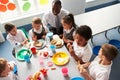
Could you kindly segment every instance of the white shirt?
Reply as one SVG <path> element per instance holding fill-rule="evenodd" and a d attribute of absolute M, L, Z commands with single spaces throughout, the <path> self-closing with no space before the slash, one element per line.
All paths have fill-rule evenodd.
<path fill-rule="evenodd" d="M 25 35 L 22 30 L 17 30 L 17 34 L 14 36 L 9 33 L 7 36 L 7 40 L 14 46 L 16 46 L 16 42 L 19 46 L 20 43 L 27 39 Z"/>
<path fill-rule="evenodd" d="M 33 28 L 34 32 L 39 33 L 41 33 L 43 28 L 39 27 L 41 28 L 38 30 L 34 29 Z M 33 29 L 29 30 L 29 34 L 31 38 L 35 35 L 34 34 L 32 30 Z M 48 28 L 45 26 L 44 27 L 46 33 L 49 32 Z"/>
<path fill-rule="evenodd" d="M 44 14 L 43 19 L 43 26 L 47 26 L 49 23 L 52 27 L 56 27 L 55 19 L 56 17 L 53 13 L 52 11 L 48 11 L 48 12 Z M 59 19 L 60 21 L 64 16 L 68 14 L 69 12 L 63 9 L 62 8 L 59 14 L 58 13 Z"/>
<path fill-rule="evenodd" d="M 75 52 L 76 55 L 84 61 L 82 62 L 88 62 L 90 59 L 92 55 L 92 49 L 89 43 L 85 44 L 87 45 L 83 47 L 78 46 L 75 40 L 73 43 L 73 48 Z"/>
<path fill-rule="evenodd" d="M 0 77 L 0 80 L 17 80 L 17 76 L 11 71 L 12 72 L 9 72 L 8 76 L 4 77 Z"/>
<path fill-rule="evenodd" d="M 94 61 L 92 61 L 88 68 L 89 72 L 89 73 L 94 79 L 95 80 L 109 80 L 109 77 L 111 69 L 112 63 L 109 65 L 103 65 L 99 64 L 100 58 L 98 57 L 96 57 Z"/>

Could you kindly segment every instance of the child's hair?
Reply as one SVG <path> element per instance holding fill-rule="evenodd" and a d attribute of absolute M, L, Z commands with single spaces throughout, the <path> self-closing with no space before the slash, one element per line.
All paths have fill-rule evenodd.
<path fill-rule="evenodd" d="M 103 44 L 101 48 L 102 48 L 102 53 L 107 59 L 109 61 L 113 60 L 117 55 L 118 53 L 118 49 L 114 46 L 110 44 Z"/>
<path fill-rule="evenodd" d="M 14 24 L 10 23 L 6 23 L 4 27 L 4 28 L 6 32 L 10 32 L 15 26 Z"/>
<path fill-rule="evenodd" d="M 7 60 L 3 58 L 0 58 L 0 75 L 1 77 L 1 73 L 5 70 L 7 62 Z"/>
<path fill-rule="evenodd" d="M 34 17 L 32 21 L 33 24 L 42 24 L 42 22 L 40 18 L 38 17 Z"/>
<path fill-rule="evenodd" d="M 63 17 L 63 19 L 64 23 L 68 24 L 72 24 L 73 27 L 76 27 L 76 24 L 75 23 L 73 14 L 69 13 L 69 14 Z"/>
<path fill-rule="evenodd" d="M 81 25 L 83 26 L 78 27 L 76 31 L 76 34 L 78 34 L 83 37 L 87 40 L 89 40 L 92 36 L 92 31 L 90 27 L 86 25 Z"/>
<path fill-rule="evenodd" d="M 53 3 L 54 4 L 61 5 L 61 1 L 59 0 L 53 0 L 52 4 Z"/>

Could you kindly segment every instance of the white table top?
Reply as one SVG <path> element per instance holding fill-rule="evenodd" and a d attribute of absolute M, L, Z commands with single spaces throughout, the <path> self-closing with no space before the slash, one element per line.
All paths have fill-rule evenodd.
<path fill-rule="evenodd" d="M 41 75 L 42 79 L 43 80 L 69 80 L 74 77 L 80 77 L 80 74 L 77 68 L 76 69 L 76 65 L 75 61 L 70 55 L 65 46 L 64 46 L 61 48 L 55 50 L 59 51 L 63 51 L 67 53 L 69 55 L 70 59 L 70 60 L 66 65 L 62 66 L 58 66 L 54 64 L 53 67 L 57 68 L 55 69 L 57 70 L 51 70 L 51 68 L 45 65 L 47 65 L 46 61 L 47 62 L 51 60 L 50 58 L 48 59 L 44 59 L 45 62 L 44 63 L 46 68 L 50 70 L 48 70 L 48 75 L 47 79 L 42 76 Z M 40 70 L 41 66 L 39 62 L 39 56 L 35 55 L 32 55 L 31 59 L 31 63 L 28 63 L 28 64 L 25 62 L 23 62 L 17 61 L 18 73 L 19 80 L 26 80 L 27 77 L 32 74 Z M 65 77 L 62 75 L 61 68 L 63 67 L 67 67 L 69 71 L 68 72 L 69 77 Z M 42 51 L 48 51 L 47 48 L 43 48 L 45 49 L 42 49 Z"/>
<path fill-rule="evenodd" d="M 120 3 L 118 4 L 103 8 L 93 11 L 85 13 L 78 15 L 75 16 L 75 22 L 78 26 L 83 25 L 87 25 L 91 27 L 93 34 L 94 35 L 102 32 L 115 27 L 120 25 L 120 16 L 119 18 L 120 14 Z"/>

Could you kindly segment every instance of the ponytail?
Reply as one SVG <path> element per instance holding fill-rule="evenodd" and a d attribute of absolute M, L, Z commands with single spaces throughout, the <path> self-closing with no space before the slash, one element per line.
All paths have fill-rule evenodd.
<path fill-rule="evenodd" d="M 72 23 L 72 26 L 76 28 L 76 24 L 75 23 L 73 14 L 69 13 L 69 14 L 63 17 L 64 23 L 68 24 Z"/>

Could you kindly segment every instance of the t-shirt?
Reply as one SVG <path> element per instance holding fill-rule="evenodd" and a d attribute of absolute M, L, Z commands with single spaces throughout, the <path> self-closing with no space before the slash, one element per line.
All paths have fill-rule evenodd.
<path fill-rule="evenodd" d="M 112 61 L 110 65 L 105 65 L 99 64 L 100 59 L 101 58 L 97 57 L 93 60 L 95 61 L 92 61 L 88 68 L 89 72 L 89 73 L 94 79 L 95 80 L 109 80 L 110 70 L 111 72 Z"/>
<path fill-rule="evenodd" d="M 30 37 L 32 38 L 34 35 L 41 36 L 39 39 L 45 34 L 43 33 L 45 33 L 49 32 L 48 28 L 44 26 L 45 27 L 40 27 L 40 29 L 39 30 L 31 29 L 29 32 Z"/>
<path fill-rule="evenodd" d="M 22 30 L 17 30 L 17 34 L 14 36 L 9 33 L 7 36 L 7 40 L 14 46 L 17 44 L 19 44 L 25 40 L 27 39 L 25 35 Z"/>
<path fill-rule="evenodd" d="M 8 75 L 9 76 L 4 77 L 0 77 L 0 80 L 17 80 L 17 76 L 11 71 Z"/>
<path fill-rule="evenodd" d="M 75 52 L 76 55 L 84 61 L 82 62 L 88 62 L 90 59 L 92 55 L 92 49 L 89 43 L 88 43 L 83 47 L 78 46 L 75 40 L 73 43 L 73 48 Z"/>

